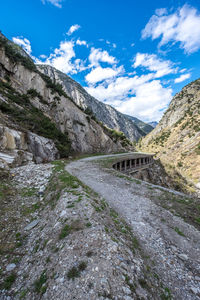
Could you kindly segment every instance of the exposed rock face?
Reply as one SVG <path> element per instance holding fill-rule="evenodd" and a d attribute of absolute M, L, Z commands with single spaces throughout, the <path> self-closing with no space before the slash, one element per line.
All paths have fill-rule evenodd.
<path fill-rule="evenodd" d="M 48 162 L 60 158 L 59 153 L 53 141 L 49 139 L 42 137 L 30 132 L 29 131 L 27 135 L 28 151 L 32 153 L 36 163 Z"/>
<path fill-rule="evenodd" d="M 158 122 L 154 121 L 150 122 L 147 123 L 154 128 L 158 125 Z"/>
<path fill-rule="evenodd" d="M 132 141 L 138 140 L 140 137 L 145 135 L 146 133 L 141 130 L 130 118 L 114 109 L 114 108 L 99 101 L 87 93 L 85 89 L 80 85 L 65 74 L 50 66 L 46 65 L 38 65 L 39 70 L 50 77 L 54 82 L 60 83 L 63 87 L 67 95 L 72 98 L 74 102 L 84 110 L 89 108 L 94 114 L 98 120 L 102 122 L 110 128 L 115 129 L 122 132 Z"/>
<path fill-rule="evenodd" d="M 69 155 L 70 151 L 81 153 L 111 152 L 127 150 L 125 141 L 119 138 L 113 138 L 112 134 L 113 133 L 83 112 L 75 103 L 78 97 L 74 94 L 74 100 L 69 98 L 60 85 L 53 83 L 49 77 L 42 74 L 37 69 L 30 58 L 26 55 L 22 56 L 11 42 L 1 35 L 0 46 L 0 107 L 3 114 L 0 115 L 0 124 L 4 125 L 1 129 L 1 150 L 5 150 L 13 152 L 18 151 L 32 153 L 33 159 L 37 162 L 49 161 L 59 157 L 58 151 L 63 156 Z"/>
<path fill-rule="evenodd" d="M 137 126 L 137 127 L 141 129 L 141 133 L 143 137 L 144 136 L 152 131 L 154 127 L 149 124 L 142 121 L 135 117 L 134 117 L 127 115 L 126 115 L 129 119 L 133 121 Z"/>
<path fill-rule="evenodd" d="M 143 150 L 157 153 L 157 155 L 161 160 L 169 174 L 179 173 L 187 180 L 188 184 L 187 188 L 191 191 L 195 190 L 200 193 L 199 187 L 200 185 L 200 78 L 184 87 L 181 92 L 175 95 L 168 109 L 155 129 L 142 140 L 140 147 Z"/>
<path fill-rule="evenodd" d="M 38 135 L 31 132 L 24 132 L 16 130 L 0 125 L 0 158 L 5 161 L 10 165 L 17 166 L 27 162 L 33 160 L 38 163 L 51 161 L 59 158 L 59 153 L 55 146 L 54 142 L 51 140 Z"/>

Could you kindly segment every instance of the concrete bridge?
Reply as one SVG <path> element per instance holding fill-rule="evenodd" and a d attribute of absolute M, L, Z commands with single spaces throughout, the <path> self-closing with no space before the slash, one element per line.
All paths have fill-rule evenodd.
<path fill-rule="evenodd" d="M 113 164 L 113 168 L 118 171 L 130 174 L 138 171 L 139 170 L 148 168 L 154 162 L 153 158 L 153 154 L 147 154 L 137 153 L 139 154 L 134 154 L 130 157 L 125 158 L 125 157 L 122 158 Z"/>

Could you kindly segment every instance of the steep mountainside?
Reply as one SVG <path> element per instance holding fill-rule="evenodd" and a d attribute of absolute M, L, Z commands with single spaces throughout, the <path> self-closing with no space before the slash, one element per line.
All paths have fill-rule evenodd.
<path fill-rule="evenodd" d="M 158 122 L 154 121 L 150 122 L 147 123 L 154 128 L 158 125 Z"/>
<path fill-rule="evenodd" d="M 69 97 L 73 99 L 78 106 L 85 110 L 91 111 L 95 116 L 98 120 L 102 122 L 110 128 L 123 132 L 131 141 L 137 141 L 140 137 L 145 135 L 145 133 L 125 115 L 119 112 L 115 109 L 109 105 L 107 105 L 99 101 L 87 93 L 85 89 L 75 81 L 65 74 L 50 66 L 46 65 L 38 65 L 39 70 L 50 77 L 53 82 L 61 84 L 64 90 Z"/>
<path fill-rule="evenodd" d="M 177 173 L 181 174 L 186 180 L 188 189 L 192 191 L 197 190 L 195 191 L 200 191 L 200 78 L 184 87 L 181 92 L 176 94 L 172 100 L 168 109 L 155 129 L 149 134 L 143 138 L 139 146 L 143 150 L 157 153 L 157 157 L 159 157 L 167 170 L 167 172 L 174 175 L 178 181 Z"/>
<path fill-rule="evenodd" d="M 134 117 L 127 115 L 126 115 L 130 120 L 134 122 L 137 126 L 138 127 L 140 128 L 143 134 L 142 135 L 144 136 L 151 132 L 152 131 L 154 127 L 149 124 L 142 121 L 135 117 Z"/>
<path fill-rule="evenodd" d="M 2 34 L 0 37 L 0 134 L 0 149 L 1 153 L 0 158 L 16 164 L 20 164 L 24 161 L 33 159 L 39 162 L 52 160 L 60 156 L 64 157 L 73 152 L 84 153 L 92 153 L 118 151 L 124 150 L 130 143 L 123 134 L 107 128 L 102 124 L 82 111 L 66 94 L 63 90 L 61 85 L 52 82 L 49 77 L 39 72 L 31 59 L 25 54 L 21 48 L 7 40 Z"/>

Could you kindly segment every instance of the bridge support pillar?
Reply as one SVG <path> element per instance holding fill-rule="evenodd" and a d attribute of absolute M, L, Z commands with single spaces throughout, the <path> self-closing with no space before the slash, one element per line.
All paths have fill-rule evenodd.
<path fill-rule="evenodd" d="M 130 160 L 130 170 L 132 167 L 132 160 Z"/>
<path fill-rule="evenodd" d="M 127 161 L 125 159 L 124 164 L 124 171 L 128 170 L 127 169 Z"/>

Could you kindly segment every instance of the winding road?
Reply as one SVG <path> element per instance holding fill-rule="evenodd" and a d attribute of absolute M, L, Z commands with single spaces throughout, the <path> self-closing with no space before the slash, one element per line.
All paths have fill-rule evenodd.
<path fill-rule="evenodd" d="M 150 197 L 150 192 L 155 194 L 155 197 L 159 197 L 160 189 L 154 185 L 150 190 L 151 185 L 144 182 L 130 181 L 125 178 L 120 178 L 116 176 L 116 171 L 107 169 L 100 163 L 102 159 L 107 159 L 111 157 L 120 157 L 126 154 L 119 154 L 117 155 L 110 155 L 85 158 L 72 162 L 66 166 L 66 170 L 103 197 L 126 221 L 132 228 L 134 235 L 136 235 L 145 253 L 151 257 L 155 264 L 155 270 L 162 280 L 164 285 L 170 289 L 173 299 L 180 300 L 200 299 L 200 232 L 194 227 L 186 223 L 180 218 L 174 215 L 169 211 L 155 204 Z M 180 235 L 175 228 L 176 228 L 185 235 Z"/>

